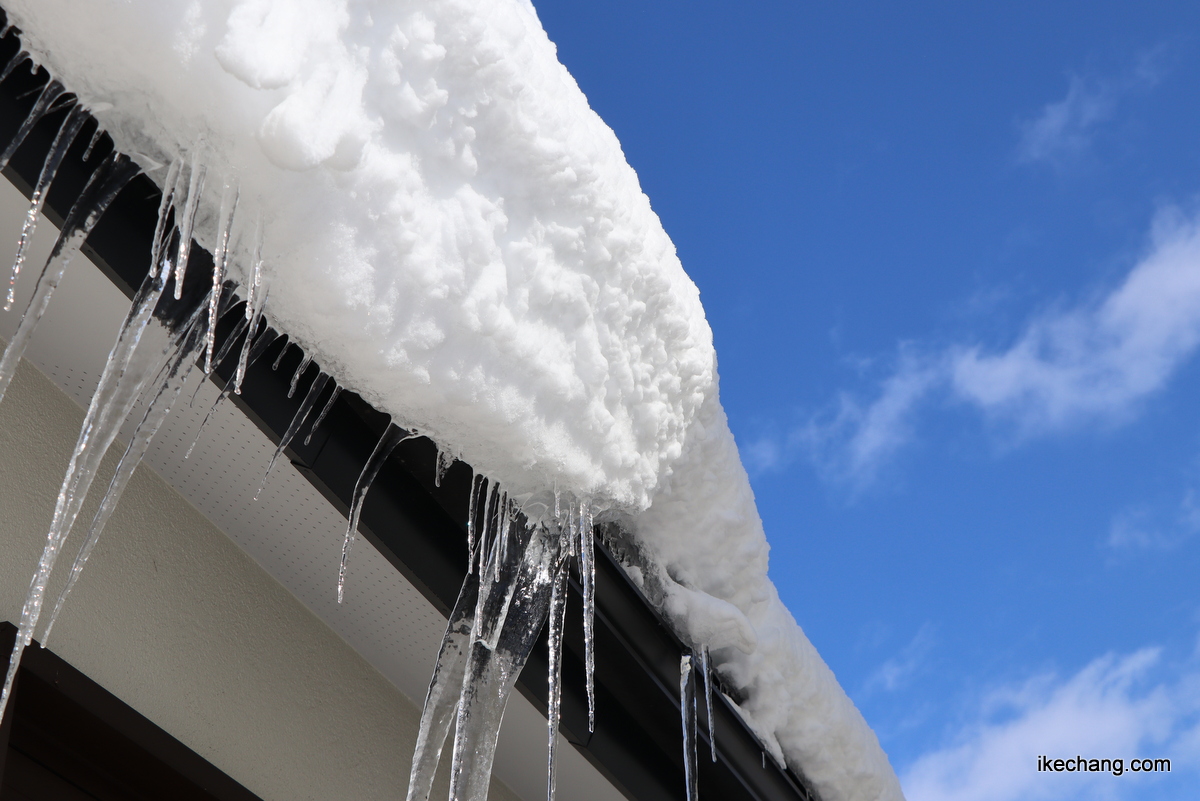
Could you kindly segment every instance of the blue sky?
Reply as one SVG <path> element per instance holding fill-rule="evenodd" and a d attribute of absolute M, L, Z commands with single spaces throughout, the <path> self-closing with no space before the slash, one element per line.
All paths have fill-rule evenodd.
<path fill-rule="evenodd" d="M 540 0 L 538 14 L 594 107 L 615 130 L 704 299 L 718 345 L 723 399 L 751 476 L 772 547 L 772 574 L 790 608 L 879 735 L 912 801 L 939 799 L 1193 799 L 1200 759 L 1200 175 L 1200 6 L 1192 3 L 822 4 Z M 1033 770 L 1039 755 L 1173 758 L 1170 777 L 1046 777 Z"/>

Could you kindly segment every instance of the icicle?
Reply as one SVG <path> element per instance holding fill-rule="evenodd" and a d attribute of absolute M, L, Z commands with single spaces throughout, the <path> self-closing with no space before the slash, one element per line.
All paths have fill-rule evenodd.
<path fill-rule="evenodd" d="M 108 206 L 120 191 L 138 173 L 138 168 L 127 157 L 113 153 L 97 169 L 72 207 L 39 277 L 32 296 L 19 324 L 0 360 L 0 398 L 1 400 L 21 358 L 63 275 L 68 264 Z"/>
<path fill-rule="evenodd" d="M 304 445 L 308 445 L 314 434 L 330 411 L 341 392 L 342 386 L 335 385 L 330 397 L 318 415 L 303 442 Z"/>
<path fill-rule="evenodd" d="M 99 142 L 105 130 L 97 123 L 97 127 L 90 138 L 87 146 L 80 160 L 86 163 L 92 155 L 95 147 Z"/>
<path fill-rule="evenodd" d="M 253 498 L 257 500 L 263 489 L 276 461 L 298 432 L 307 418 L 330 377 L 323 373 L 319 373 L 292 419 L 270 461 L 259 489 Z"/>
<path fill-rule="evenodd" d="M 21 50 L 12 58 L 0 73 L 0 82 L 3 82 L 17 67 L 26 62 L 30 63 L 31 69 L 36 68 L 27 51 Z"/>
<path fill-rule="evenodd" d="M 15 288 L 25 257 L 27 248 L 33 234 L 49 188 L 66 153 L 87 118 L 86 114 L 77 104 L 69 113 L 59 129 L 44 162 L 32 195 L 29 208 L 23 223 L 11 272 L 9 284 L 3 310 L 10 311 L 15 300 Z"/>
<path fill-rule="evenodd" d="M 59 81 L 51 79 L 39 90 L 40 94 L 33 107 L 12 138 L 3 152 L 0 152 L 0 170 L 5 169 L 12 157 L 31 131 L 50 109 L 53 103 L 65 94 L 65 89 Z M 1 82 L 10 70 L 6 69 L 0 77 Z"/>
<path fill-rule="evenodd" d="M 475 550 L 475 520 L 478 494 L 482 486 L 486 498 L 486 489 L 487 479 L 478 475 L 473 475 L 470 487 L 467 522 L 466 526 L 468 542 L 468 576 L 474 572 Z"/>
<path fill-rule="evenodd" d="M 583 622 L 585 645 L 586 688 L 587 692 L 589 717 L 589 732 L 594 731 L 595 711 L 594 672 L 594 652 L 595 564 L 592 513 L 589 504 L 581 501 L 579 509 L 579 553 L 583 595 Z"/>
<path fill-rule="evenodd" d="M 339 604 L 343 602 L 345 580 L 349 554 L 355 538 L 362 507 L 367 492 L 384 463 L 398 444 L 406 439 L 411 438 L 413 434 L 390 423 L 388 428 L 378 442 L 364 466 L 353 491 L 347 530 L 343 543 L 337 587 L 337 599 Z"/>
<path fill-rule="evenodd" d="M 256 228 L 254 246 L 252 255 L 245 310 L 246 319 L 249 323 L 251 332 L 257 331 L 264 313 L 268 290 L 263 285 L 263 262 L 262 258 L 263 236 L 263 223 L 260 215 Z M 244 342 L 233 382 L 233 391 L 239 395 L 249 361 L 249 354 L 252 340 L 248 337 Z"/>
<path fill-rule="evenodd" d="M 312 362 L 312 355 L 304 355 L 291 380 L 287 396 L 289 399 L 293 397 L 296 391 L 299 382 L 302 376 L 306 371 Z"/>
<path fill-rule="evenodd" d="M 164 250 L 167 246 L 170 236 L 167 224 L 168 217 L 174 207 L 174 202 L 179 190 L 179 182 L 183 164 L 183 157 L 176 157 L 171 163 L 164 181 L 154 236 L 152 243 L 152 255 L 149 273 L 153 275 L 157 273 L 159 269 L 166 269 L 161 262 Z"/>
<path fill-rule="evenodd" d="M 427 801 L 430 793 L 446 738 L 455 715 L 463 685 L 463 677 L 470 645 L 479 588 L 477 575 L 468 575 L 461 588 L 441 645 L 423 708 L 411 770 L 407 801 Z"/>
<path fill-rule="evenodd" d="M 4 687 L 0 694 L 0 717 L 7 702 L 23 650 L 30 642 L 41 612 L 49 576 L 104 455 L 136 401 L 147 379 L 155 373 L 161 360 L 156 352 L 151 356 L 138 352 L 137 347 L 163 290 L 164 278 L 147 276 L 137 294 L 110 353 L 93 396 L 61 487 L 43 553 L 26 597 Z"/>
<path fill-rule="evenodd" d="M 250 332 L 257 331 L 264 316 L 266 293 L 256 291 L 253 282 L 258 276 L 254 276 L 248 291 L 254 299 L 246 301 L 247 318 L 250 322 Z M 233 391 L 240 395 L 242 383 L 247 369 L 252 360 L 250 356 L 251 340 L 249 336 L 244 342 L 235 373 L 233 384 Z M 258 307 L 254 307 L 254 303 L 258 303 Z"/>
<path fill-rule="evenodd" d="M 221 403 L 236 388 L 232 382 L 227 382 L 225 387 L 214 401 L 198 429 L 194 439 L 185 454 L 185 459 L 189 458 L 199 440 L 206 425 Z M 268 327 L 257 338 L 247 357 L 247 364 L 253 364 L 278 337 L 270 335 L 271 331 Z"/>
<path fill-rule="evenodd" d="M 215 367 L 219 367 L 228 356 L 234 344 L 245 331 L 247 327 L 247 322 L 243 317 L 235 323 L 234 327 L 224 339 L 221 347 L 212 358 L 212 362 Z M 205 386 L 205 382 L 199 382 L 193 393 L 189 406 L 193 407 L 198 396 Z M 211 374 L 212 370 L 205 370 L 206 374 Z M 231 295 L 232 291 L 224 294 Z M 223 312 L 217 316 L 222 316 Z"/>
<path fill-rule="evenodd" d="M 281 364 L 286 353 L 289 348 L 291 343 L 286 343 L 278 355 L 271 367 L 272 371 L 277 371 Z"/>
<path fill-rule="evenodd" d="M 206 167 L 199 162 L 201 146 L 197 145 L 193 150 L 190 167 L 188 186 L 180 219 L 177 225 L 179 236 L 178 250 L 175 262 L 175 276 L 174 299 L 179 300 L 182 296 L 182 289 L 191 248 L 194 224 L 198 207 L 202 197 L 206 172 Z"/>
<path fill-rule="evenodd" d="M 508 698 L 548 615 L 551 598 L 555 563 L 559 557 L 560 538 L 551 534 L 544 526 L 512 526 L 512 539 L 502 560 L 499 548 L 492 548 L 492 557 L 480 576 L 480 586 L 471 643 L 459 704 L 452 761 L 450 798 L 456 801 L 481 801 L 486 798 L 499 729 Z"/>
<path fill-rule="evenodd" d="M 499 516 L 499 532 L 497 536 L 497 542 L 501 561 L 505 561 L 508 553 L 509 536 L 511 527 L 511 519 L 508 493 L 504 492 L 501 498 Z"/>
<path fill-rule="evenodd" d="M 214 262 L 211 293 L 209 299 L 209 315 L 206 339 L 206 361 L 205 374 L 211 374 L 214 367 L 214 353 L 218 316 L 229 253 L 229 242 L 240 193 L 236 185 L 231 186 L 227 181 L 222 194 L 216 245 L 213 256 Z M 181 282 L 176 288 L 177 298 L 181 289 Z"/>
<path fill-rule="evenodd" d="M 713 712 L 712 695 L 713 684 L 709 649 L 706 643 L 700 647 L 701 669 L 705 684 L 705 700 L 707 717 L 708 735 L 710 746 L 711 759 L 713 763 L 717 762 L 717 755 L 715 739 L 715 728 Z"/>
<path fill-rule="evenodd" d="M 685 652 L 681 658 L 680 667 L 680 691 L 681 717 L 686 795 L 687 801 L 698 801 L 698 785 L 696 751 L 696 704 L 694 675 L 691 652 Z"/>
<path fill-rule="evenodd" d="M 547 701 L 548 739 L 547 801 L 554 801 L 556 785 L 556 762 L 561 702 L 561 673 L 563 638 L 566 614 L 567 584 L 567 559 L 563 558 L 555 570 L 548 621 L 548 697 Z"/>
<path fill-rule="evenodd" d="M 46 647 L 55 622 L 129 481 L 169 413 L 196 364 L 190 357 L 196 352 L 202 341 L 203 328 L 190 324 L 181 327 L 173 337 L 169 351 L 174 350 L 157 380 L 161 381 L 133 435 L 117 467 L 88 531 L 87 536 L 72 565 L 67 583 L 61 592 L 50 616 L 41 640 L 41 646 Z"/>
<path fill-rule="evenodd" d="M 457 460 L 452 454 L 439 448 L 436 459 L 435 476 L 435 487 L 440 487 L 442 480 L 450 466 Z"/>

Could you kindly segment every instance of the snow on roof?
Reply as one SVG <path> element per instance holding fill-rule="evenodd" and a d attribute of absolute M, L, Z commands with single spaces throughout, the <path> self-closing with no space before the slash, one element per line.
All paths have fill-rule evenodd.
<path fill-rule="evenodd" d="M 750 486 L 719 400 L 715 352 L 697 289 L 687 275 L 612 131 L 599 118 L 562 64 L 530 4 L 519 0 L 415 0 L 399 3 L 334 0 L 130 0 L 81 4 L 72 0 L 5 0 L 34 55 L 88 104 L 122 149 L 150 169 L 188 151 L 208 165 L 206 224 L 198 227 L 198 239 L 213 238 L 215 212 L 225 183 L 241 192 L 233 272 L 260 243 L 270 274 L 269 315 L 343 384 L 498 481 L 518 497 L 553 488 L 570 492 L 626 527 L 661 574 L 661 606 L 684 637 L 710 646 L 722 676 L 746 696 L 741 710 L 774 756 L 802 768 L 826 801 L 901 799 L 899 784 L 876 738 L 786 609 L 767 575 L 768 548 Z"/>

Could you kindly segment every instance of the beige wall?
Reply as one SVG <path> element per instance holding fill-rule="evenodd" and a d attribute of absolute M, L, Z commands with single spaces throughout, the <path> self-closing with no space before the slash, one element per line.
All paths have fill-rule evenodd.
<path fill-rule="evenodd" d="M 57 653 L 264 799 L 403 799 L 420 710 L 153 472 L 143 468 L 136 473 L 57 624 L 49 645 Z M 23 362 L 0 408 L 0 618 L 16 623 L 30 576 L 39 557 L 59 485 L 84 412 L 35 368 Z M 112 452 L 81 519 L 87 521 L 115 463 Z M 71 539 L 50 590 L 53 599 L 74 555 Z M 517 798 L 494 780 L 491 798 L 497 801 Z M 446 797 L 444 774 L 433 798 Z"/>

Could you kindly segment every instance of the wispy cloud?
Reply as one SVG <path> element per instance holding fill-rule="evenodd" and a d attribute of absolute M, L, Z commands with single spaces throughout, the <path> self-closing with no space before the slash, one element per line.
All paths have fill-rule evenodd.
<path fill-rule="evenodd" d="M 913 638 L 895 655 L 886 660 L 869 676 L 864 684 L 863 693 L 869 695 L 876 691 L 893 692 L 904 687 L 926 664 L 935 643 L 933 624 L 926 623 L 921 627 Z"/>
<path fill-rule="evenodd" d="M 990 414 L 1006 417 L 1030 433 L 1075 425 L 1095 419 L 1118 420 L 1128 416 L 1142 399 L 1160 389 L 1184 360 L 1193 354 L 1200 343 L 1200 217 L 1185 218 L 1177 209 L 1160 214 L 1153 229 L 1149 251 L 1116 288 L 1096 301 L 1062 311 L 1047 313 L 1029 323 L 1014 345 L 1002 352 L 987 352 L 980 347 L 960 348 L 950 354 L 950 376 L 955 393 Z"/>
<path fill-rule="evenodd" d="M 940 371 L 914 355 L 902 355 L 897 370 L 884 381 L 879 396 L 871 403 L 864 405 L 847 393 L 840 395 L 833 410 L 814 416 L 792 431 L 785 442 L 775 447 L 779 455 L 803 451 L 830 477 L 862 486 L 874 479 L 878 467 L 913 438 L 912 416 L 917 405 L 941 380 Z M 777 456 L 776 465 L 783 460 Z"/>
<path fill-rule="evenodd" d="M 866 402 L 844 392 L 826 411 L 810 416 L 783 436 L 765 437 L 747 448 L 753 470 L 778 469 L 800 455 L 809 458 L 826 478 L 860 488 L 872 482 L 884 464 L 915 437 L 915 419 L 922 404 L 937 400 L 967 405 L 1015 435 L 1016 441 L 1088 425 L 1116 425 L 1136 417 L 1145 399 L 1164 388 L 1178 369 L 1200 349 L 1200 215 L 1189 216 L 1170 208 L 1156 217 L 1145 254 L 1116 285 L 1076 304 L 1045 311 L 1028 321 L 1009 346 L 1000 350 L 965 344 L 923 351 L 911 342 L 902 347 L 893 372 L 882 381 L 874 398 Z"/>
<path fill-rule="evenodd" d="M 1067 94 L 1063 99 L 1045 105 L 1038 116 L 1021 124 L 1021 137 L 1018 149 L 1018 159 L 1023 162 L 1044 162 L 1059 163 L 1063 160 L 1077 157 L 1087 149 L 1096 126 L 1111 116 L 1116 104 L 1116 93 L 1111 87 L 1087 82 L 1074 75 L 1070 80 Z"/>
<path fill-rule="evenodd" d="M 975 717 L 953 734 L 946 746 L 918 757 L 903 773 L 902 782 L 908 801 L 1014 801 L 1144 797 L 1149 785 L 1170 793 L 1156 797 L 1184 798 L 1194 784 L 1200 738 L 1200 668 L 1193 663 L 1155 680 L 1154 675 L 1168 672 L 1157 649 L 1146 649 L 1124 656 L 1109 655 L 1096 660 L 1066 680 L 1048 674 L 1014 687 L 1002 688 L 986 696 Z M 1104 773 L 1039 773 L 1036 768 L 1038 755 L 1054 758 L 1120 758 L 1128 768 L 1130 758 L 1171 758 L 1172 774 L 1145 775 L 1128 772 L 1119 777 Z"/>
<path fill-rule="evenodd" d="M 1130 92 L 1149 90 L 1165 75 L 1165 47 L 1160 47 L 1142 54 L 1130 71 L 1114 80 L 1087 79 L 1076 75 L 1070 76 L 1066 95 L 1062 99 L 1045 104 L 1037 115 L 1019 123 L 1020 137 L 1017 154 L 1018 161 L 1025 163 L 1047 163 L 1062 168 L 1087 152 L 1100 125 L 1113 117 L 1120 100 Z"/>
<path fill-rule="evenodd" d="M 1200 500 L 1194 490 L 1189 489 L 1177 506 L 1165 512 L 1145 506 L 1133 507 L 1124 510 L 1115 516 L 1111 524 L 1106 544 L 1114 552 L 1137 550 L 1149 550 L 1162 551 L 1175 549 L 1200 531 Z"/>

